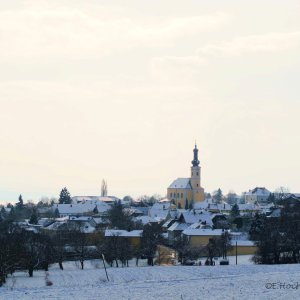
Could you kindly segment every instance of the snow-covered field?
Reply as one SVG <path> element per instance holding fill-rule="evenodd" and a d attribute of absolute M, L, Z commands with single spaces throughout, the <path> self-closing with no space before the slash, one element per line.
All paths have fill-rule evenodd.
<path fill-rule="evenodd" d="M 254 265 L 249 262 L 249 256 L 240 256 L 236 266 L 234 257 L 230 258 L 232 264 L 228 266 L 182 266 L 111 268 L 107 269 L 111 281 L 107 282 L 104 270 L 100 261 L 87 261 L 85 270 L 80 270 L 78 265 L 74 262 L 64 263 L 65 270 L 59 270 L 57 265 L 53 265 L 49 271 L 49 279 L 53 282 L 52 286 L 45 286 L 45 271 L 34 272 L 34 278 L 29 278 L 25 272 L 19 272 L 9 278 L 6 285 L 0 289 L 0 299 L 105 299 L 170 299 L 175 300 L 180 299 L 300 299 L 300 265 L 284 265 L 262 266 Z M 287 285 L 299 281 L 299 287 L 295 289 Z"/>

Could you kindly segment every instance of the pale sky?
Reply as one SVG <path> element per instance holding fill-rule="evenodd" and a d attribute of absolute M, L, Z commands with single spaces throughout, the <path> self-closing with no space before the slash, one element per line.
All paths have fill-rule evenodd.
<path fill-rule="evenodd" d="M 189 177 L 194 141 L 197 140 L 202 170 L 202 185 L 208 193 L 220 187 L 226 194 L 230 189 L 239 193 L 258 186 L 264 186 L 271 190 L 284 185 L 294 192 L 300 192 L 300 143 L 298 122 L 300 110 L 300 1 L 250 0 L 193 0 L 178 1 L 172 0 L 148 1 L 54 0 L 42 1 L 0 0 L 0 202 L 16 201 L 21 192 L 25 200 L 37 200 L 42 196 L 57 196 L 65 185 L 73 195 L 100 195 L 102 177 L 107 180 L 109 194 L 120 197 L 158 194 L 165 195 L 167 187 L 176 177 Z"/>

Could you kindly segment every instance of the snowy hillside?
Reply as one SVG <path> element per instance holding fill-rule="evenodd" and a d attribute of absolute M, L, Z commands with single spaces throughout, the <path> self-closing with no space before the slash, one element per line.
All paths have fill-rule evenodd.
<path fill-rule="evenodd" d="M 9 278 L 7 283 L 0 291 L 0 299 L 110 299 L 173 299 L 291 299 L 300 299 L 300 286 L 296 290 L 280 288 L 278 284 L 275 289 L 267 289 L 265 284 L 274 282 L 291 283 L 300 282 L 300 265 L 284 265 L 262 266 L 253 265 L 248 263 L 245 256 L 240 265 L 218 266 L 187 266 L 111 268 L 107 270 L 111 281 L 107 282 L 104 270 L 100 261 L 87 261 L 85 270 L 80 270 L 78 265 L 74 262 L 65 263 L 65 270 L 61 271 L 55 264 L 49 271 L 49 279 L 53 282 L 52 286 L 45 286 L 45 271 L 34 272 L 34 278 L 29 278 L 25 272 L 19 272 Z"/>

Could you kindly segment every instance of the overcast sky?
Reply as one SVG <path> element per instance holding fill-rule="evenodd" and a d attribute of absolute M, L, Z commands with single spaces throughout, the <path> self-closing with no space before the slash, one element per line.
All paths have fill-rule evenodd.
<path fill-rule="evenodd" d="M 220 187 L 226 193 L 230 190 L 241 192 L 261 185 L 273 190 L 279 186 L 288 186 L 292 192 L 300 192 L 300 143 L 299 138 L 300 88 L 300 1 L 227 0 L 143 1 L 60 0 L 34 1 L 0 0 L 0 202 L 15 201 L 21 192 L 25 200 L 37 200 L 42 196 L 56 196 L 65 185 L 73 195 L 100 195 L 102 177 L 107 180 L 109 194 L 121 197 L 128 195 L 157 194 L 165 195 L 167 187 L 176 177 L 189 177 L 194 143 L 197 139 L 202 170 L 202 185 L 208 193 Z"/>

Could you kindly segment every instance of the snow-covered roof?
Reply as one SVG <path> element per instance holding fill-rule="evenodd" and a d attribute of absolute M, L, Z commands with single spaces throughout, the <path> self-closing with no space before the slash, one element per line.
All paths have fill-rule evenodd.
<path fill-rule="evenodd" d="M 89 201 L 85 202 L 69 204 L 55 204 L 51 207 L 55 210 L 57 208 L 60 214 L 78 214 L 92 212 L 95 208 L 97 205 L 97 209 L 99 213 L 101 213 L 105 212 L 111 208 L 109 205 L 103 202 L 93 201 Z"/>
<path fill-rule="evenodd" d="M 189 224 L 205 222 L 209 225 L 212 225 L 212 219 L 211 214 L 205 211 L 200 211 L 193 210 L 189 211 L 186 211 L 181 213 L 185 223 Z"/>
<path fill-rule="evenodd" d="M 245 194 L 248 195 L 264 196 L 269 196 L 270 192 L 269 190 L 268 190 L 264 187 L 258 187 L 254 188 L 253 190 L 251 190 L 247 193 Z"/>
<path fill-rule="evenodd" d="M 170 207 L 170 202 L 168 203 L 169 202 L 160 203 L 158 202 L 154 204 L 151 208 L 151 209 L 156 210 L 168 210 Z"/>
<path fill-rule="evenodd" d="M 208 203 L 207 200 L 202 201 L 204 202 L 198 202 L 194 203 L 194 209 L 198 210 L 199 209 L 206 209 L 208 207 Z"/>
<path fill-rule="evenodd" d="M 87 233 L 91 233 L 95 231 L 95 226 L 94 226 L 88 221 L 80 221 L 82 222 L 80 227 L 77 226 L 75 220 L 70 220 L 72 221 L 66 220 L 62 221 L 56 221 L 48 226 L 45 227 L 45 229 L 50 230 L 66 229 L 69 230 L 79 230 L 82 232 Z"/>
<path fill-rule="evenodd" d="M 63 224 L 67 224 L 68 223 L 66 219 L 65 221 L 56 221 L 53 223 L 45 227 L 45 229 L 50 230 L 56 230 L 60 228 Z"/>
<path fill-rule="evenodd" d="M 155 203 L 150 209 L 148 213 L 148 214 L 150 217 L 160 221 L 166 219 L 169 213 L 170 205 L 170 203 Z"/>
<path fill-rule="evenodd" d="M 190 182 L 190 178 L 177 178 L 177 179 L 173 181 L 171 185 L 170 184 L 169 188 L 175 188 L 188 189 L 192 189 Z"/>
<path fill-rule="evenodd" d="M 146 207 L 139 206 L 137 207 L 133 207 L 139 211 L 141 211 L 144 215 L 148 215 L 148 213 L 150 209 L 150 207 L 146 206 L 148 207 L 144 206 Z"/>
<path fill-rule="evenodd" d="M 159 200 L 159 203 L 168 202 L 169 202 L 171 201 L 167 198 L 162 198 L 164 199 Z"/>
<path fill-rule="evenodd" d="M 251 211 L 256 210 L 260 210 L 260 208 L 256 205 L 253 203 L 247 203 L 243 204 L 238 204 L 239 210 L 243 210 L 245 211 L 249 210 Z"/>
<path fill-rule="evenodd" d="M 292 193 L 289 195 L 296 197 L 296 198 L 300 198 L 300 193 Z"/>
<path fill-rule="evenodd" d="M 200 220 L 200 216 L 194 212 L 192 211 L 185 211 L 181 213 L 182 218 L 183 218 L 185 223 L 192 224 L 198 222 Z"/>
<path fill-rule="evenodd" d="M 96 224 L 106 224 L 107 223 L 106 218 L 98 217 L 93 217 L 94 220 Z"/>
<path fill-rule="evenodd" d="M 49 218 L 41 218 L 38 220 L 38 224 L 42 226 L 47 226 L 52 223 L 55 222 L 53 219 Z"/>
<path fill-rule="evenodd" d="M 155 219 L 150 217 L 151 216 L 139 216 L 135 218 L 137 219 L 135 220 L 142 222 L 143 225 L 150 223 L 156 223 L 159 221 Z"/>
<path fill-rule="evenodd" d="M 176 222 L 175 223 L 171 225 L 168 229 L 168 231 L 182 231 L 186 229 L 187 227 L 188 229 L 188 225 L 186 223 L 182 223 Z"/>
<path fill-rule="evenodd" d="M 76 202 L 89 201 L 93 201 L 108 202 L 112 202 L 117 201 L 120 199 L 114 196 L 74 196 L 73 195 L 72 200 L 75 204 Z"/>
<path fill-rule="evenodd" d="M 183 234 L 190 236 L 221 236 L 223 232 L 223 230 L 221 229 L 203 229 L 199 228 L 199 229 L 188 228 L 183 231 Z"/>
<path fill-rule="evenodd" d="M 143 230 L 134 230 L 130 231 L 122 230 L 105 230 L 105 237 L 113 236 L 130 237 L 141 237 Z"/>
<path fill-rule="evenodd" d="M 197 229 L 201 228 L 208 229 L 212 229 L 212 226 L 207 224 L 204 224 L 200 222 L 199 223 L 195 223 L 189 226 L 190 229 Z"/>
<path fill-rule="evenodd" d="M 164 228 L 168 228 L 170 224 L 170 223 L 174 221 L 175 220 L 171 218 L 167 220 L 163 223 L 162 227 Z"/>
<path fill-rule="evenodd" d="M 207 203 L 207 207 L 205 209 L 213 211 L 213 210 L 218 211 L 227 211 L 231 210 L 231 205 L 225 202 L 218 204 L 214 203 L 210 203 L 206 202 Z"/>
<path fill-rule="evenodd" d="M 74 221 L 79 221 L 84 222 L 82 221 L 86 222 L 93 221 L 94 223 L 94 219 L 92 217 L 88 216 L 71 216 L 70 215 L 69 220 Z"/>
<path fill-rule="evenodd" d="M 234 246 L 236 245 L 236 241 L 237 242 L 237 246 L 253 246 L 256 244 L 252 241 L 248 240 L 231 240 L 231 245 Z"/>
<path fill-rule="evenodd" d="M 276 208 L 272 210 L 271 209 L 271 213 L 270 211 L 267 217 L 272 217 L 279 218 L 281 215 L 281 210 L 280 208 Z"/>

